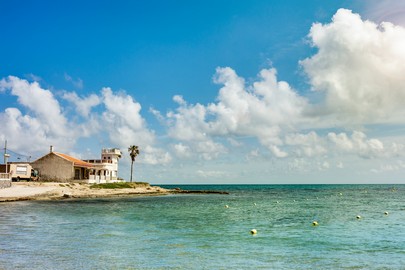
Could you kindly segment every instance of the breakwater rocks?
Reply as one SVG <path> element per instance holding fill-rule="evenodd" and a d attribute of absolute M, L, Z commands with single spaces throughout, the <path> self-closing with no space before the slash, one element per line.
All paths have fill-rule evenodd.
<path fill-rule="evenodd" d="M 173 193 L 180 194 L 214 194 L 229 195 L 229 192 L 222 191 L 208 190 L 183 190 L 179 188 L 177 188 L 173 190 Z"/>

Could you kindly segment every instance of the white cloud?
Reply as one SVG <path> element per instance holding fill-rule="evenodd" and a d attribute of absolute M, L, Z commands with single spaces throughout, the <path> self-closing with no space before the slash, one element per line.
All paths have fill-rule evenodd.
<path fill-rule="evenodd" d="M 367 139 L 367 136 L 363 133 L 355 130 L 349 138 L 346 133 L 342 133 L 338 134 L 332 132 L 327 135 L 330 142 L 334 143 L 337 149 L 344 152 L 359 155 L 360 157 L 367 158 L 380 157 L 386 154 L 388 154 L 388 150 L 385 149 L 384 144 L 380 140 L 376 139 Z"/>
<path fill-rule="evenodd" d="M 301 64 L 309 77 L 311 85 L 315 91 L 322 91 L 325 95 L 325 102 L 317 112 L 320 115 L 328 114 L 339 122 L 332 121 L 326 117 L 323 118 L 325 125 L 362 124 L 396 122 L 404 123 L 404 116 L 405 82 L 404 78 L 405 70 L 405 29 L 390 23 L 383 23 L 379 25 L 369 21 L 363 21 L 358 14 L 354 14 L 349 10 L 341 9 L 334 15 L 331 23 L 323 25 L 319 23 L 314 24 L 311 28 L 309 36 L 313 45 L 319 50 L 315 55 L 302 61 Z"/>
<path fill-rule="evenodd" d="M 63 94 L 63 98 L 73 103 L 76 107 L 76 109 L 77 113 L 78 113 L 84 117 L 88 117 L 90 112 L 93 107 L 99 105 L 100 103 L 100 99 L 97 95 L 93 94 L 92 94 L 87 97 L 80 98 L 75 92 L 66 92 Z"/>
<path fill-rule="evenodd" d="M 149 112 L 153 114 L 160 123 L 164 123 L 165 119 L 164 118 L 160 112 L 160 111 L 157 110 L 152 107 L 150 109 L 149 107 Z"/>
<path fill-rule="evenodd" d="M 154 165 L 160 165 L 169 163 L 173 160 L 172 159 L 171 155 L 167 152 L 161 149 L 152 147 L 150 146 L 146 146 L 141 152 L 139 156 L 139 162 Z"/>
<path fill-rule="evenodd" d="M 0 121 L 5 128 L 1 130 L 1 135 L 11 143 L 15 150 L 22 150 L 26 152 L 28 148 L 30 152 L 48 149 L 50 144 L 59 145 L 60 149 L 66 149 L 74 144 L 76 137 L 75 131 L 71 129 L 71 127 L 63 113 L 59 103 L 50 90 L 43 89 L 37 82 L 29 83 L 28 81 L 12 76 L 10 76 L 0 81 L 0 87 L 3 91 L 10 90 L 11 95 L 16 96 L 19 105 L 23 107 L 25 112 L 17 108 L 5 108 L 4 112 L 0 112 Z"/>
<path fill-rule="evenodd" d="M 238 76 L 235 71 L 229 68 L 218 68 L 214 81 L 223 85 L 219 92 L 216 103 L 211 103 L 205 106 L 200 104 L 190 105 L 180 96 L 175 96 L 174 99 L 179 105 L 175 112 L 171 111 L 166 115 L 169 127 L 169 135 L 174 139 L 186 141 L 208 141 L 215 136 L 223 137 L 236 136 L 250 136 L 255 137 L 277 157 L 284 157 L 288 155 L 278 147 L 283 143 L 280 138 L 282 131 L 292 129 L 295 124 L 301 121 L 301 114 L 307 104 L 306 100 L 293 91 L 287 83 L 277 81 L 275 69 L 265 69 L 261 71 L 259 80 L 250 86 L 245 86 L 244 79 Z"/>
<path fill-rule="evenodd" d="M 317 156 L 327 153 L 325 142 L 313 131 L 307 134 L 301 134 L 295 133 L 286 135 L 285 142 L 288 145 L 294 146 L 293 151 L 299 156 L 305 156 L 310 157 Z"/>
<path fill-rule="evenodd" d="M 174 144 L 172 147 L 176 156 L 180 158 L 189 158 L 193 155 L 192 154 L 190 147 L 181 143 L 177 143 L 179 144 Z"/>
<path fill-rule="evenodd" d="M 41 88 L 37 82 L 31 83 L 13 76 L 0 80 L 0 93 L 9 92 L 18 98 L 18 108 L 5 108 L 0 113 L 0 121 L 9 128 L 0 131 L 0 139 L 15 137 L 21 150 L 33 145 L 37 149 L 47 149 L 50 143 L 66 150 L 74 146 L 80 138 L 87 136 L 101 137 L 100 142 L 126 150 L 129 145 L 136 144 L 142 151 L 137 162 L 147 164 L 166 164 L 172 162 L 174 157 L 196 161 L 200 164 L 214 164 L 213 160 L 239 151 L 242 160 L 250 165 L 257 161 L 265 162 L 269 152 L 276 158 L 285 158 L 274 162 L 281 165 L 277 169 L 284 172 L 289 171 L 308 172 L 355 166 L 347 160 L 353 161 L 357 157 L 374 160 L 374 164 L 383 159 L 390 159 L 404 156 L 405 145 L 386 138 L 368 138 L 366 134 L 356 130 L 368 130 L 368 124 L 405 123 L 405 110 L 403 105 L 405 98 L 405 29 L 390 23 L 375 24 L 365 20 L 348 10 L 340 9 L 329 24 L 313 24 L 309 36 L 317 52 L 312 56 L 300 62 L 308 77 L 316 98 L 312 101 L 297 92 L 286 82 L 278 80 L 276 68 L 262 69 L 253 83 L 239 76 L 231 67 L 217 68 L 213 81 L 220 85 L 216 100 L 207 104 L 189 104 L 180 94 L 173 97 L 177 107 L 164 115 L 152 108 L 148 109 L 168 131 L 158 138 L 142 115 L 142 105 L 127 93 L 114 91 L 110 88 L 103 88 L 101 92 L 87 96 L 79 96 L 74 92 L 64 92 L 61 97 L 75 105 L 75 114 L 68 121 L 66 111 L 51 90 Z M 192 170 L 201 177 L 223 177 L 225 173 L 208 167 L 203 170 Z M 393 168 L 402 168 L 400 164 L 381 166 L 377 171 L 389 171 Z M 83 83 L 80 79 L 74 80 L 65 73 L 65 79 L 82 87 Z M 160 148 L 158 140 L 163 137 L 166 144 Z M 264 149 L 258 148 L 255 140 L 262 145 Z M 331 127 L 335 131 L 324 135 Z M 129 161 L 126 154 L 124 160 Z"/>
<path fill-rule="evenodd" d="M 226 148 L 221 144 L 215 142 L 211 140 L 206 140 L 208 141 L 197 142 L 195 146 L 194 147 L 196 151 L 200 156 L 201 157 L 206 160 L 211 160 L 216 158 L 221 154 L 223 154 L 227 152 Z"/>
<path fill-rule="evenodd" d="M 172 158 L 167 151 L 154 147 L 155 139 L 154 132 L 147 127 L 144 119 L 141 115 L 141 105 L 124 93 L 115 93 L 109 88 L 103 88 L 100 96 L 93 94 L 86 97 L 80 97 L 74 92 L 64 92 L 62 98 L 75 104 L 77 113 L 84 118 L 78 122 L 75 116 L 69 122 L 63 113 L 63 109 L 57 99 L 50 90 L 41 88 L 38 82 L 29 83 L 28 81 L 11 76 L 0 81 L 0 88 L 2 92 L 9 90 L 11 94 L 17 96 L 17 100 L 20 106 L 27 110 L 26 115 L 19 108 L 5 108 L 4 112 L 0 112 L 0 122 L 8 128 L 1 130 L 0 135 L 3 140 L 8 139 L 14 150 L 19 150 L 42 153 L 48 149 L 49 145 L 53 145 L 62 151 L 72 152 L 72 148 L 79 138 L 93 136 L 97 139 L 98 134 L 108 134 L 110 142 L 102 147 L 111 145 L 125 149 L 130 145 L 134 144 L 139 145 L 143 153 L 140 158 L 140 162 L 151 164 L 161 164 L 170 162 Z M 101 114 L 91 112 L 92 108 L 101 104 L 105 105 Z"/>
<path fill-rule="evenodd" d="M 32 113 L 41 123 L 41 128 L 43 128 L 45 132 L 49 134 L 63 136 L 66 134 L 72 134 L 66 126 L 68 122 L 62 113 L 59 103 L 50 90 L 47 90 L 40 87 L 39 83 L 35 82 L 30 83 L 27 81 L 10 75 L 7 79 L 2 79 L 0 82 L 0 88 L 6 89 L 10 89 L 12 95 L 17 96 L 19 104 L 29 109 Z"/>
<path fill-rule="evenodd" d="M 145 120 L 141 114 L 141 105 L 130 96 L 123 92 L 119 93 L 114 93 L 111 88 L 103 88 L 101 100 L 105 107 L 105 109 L 100 120 L 100 124 L 104 131 L 109 134 L 110 141 L 114 144 L 124 149 L 134 144 L 139 146 L 141 153 L 139 157 L 140 162 L 154 165 L 157 164 L 164 164 L 169 162 L 173 159 L 168 152 L 153 146 L 156 142 L 155 134 L 153 130 L 149 129 Z"/>
<path fill-rule="evenodd" d="M 278 146 L 274 145 L 269 145 L 268 147 L 271 152 L 272 152 L 275 157 L 280 158 L 284 158 L 288 156 L 288 153 L 280 149 Z"/>

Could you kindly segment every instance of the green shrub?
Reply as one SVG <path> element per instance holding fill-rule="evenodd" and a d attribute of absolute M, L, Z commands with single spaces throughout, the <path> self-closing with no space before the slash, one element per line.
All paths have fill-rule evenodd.
<path fill-rule="evenodd" d="M 95 184 L 91 185 L 90 188 L 105 189 L 116 189 L 131 188 L 135 188 L 139 186 L 149 186 L 149 184 L 144 182 L 136 182 L 132 183 L 126 182 L 119 182 L 115 183 L 111 183 Z"/>

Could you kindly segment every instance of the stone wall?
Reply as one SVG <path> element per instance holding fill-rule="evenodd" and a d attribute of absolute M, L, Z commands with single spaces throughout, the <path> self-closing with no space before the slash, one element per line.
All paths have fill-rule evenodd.
<path fill-rule="evenodd" d="M 11 180 L 0 180 L 0 189 L 2 188 L 6 188 L 11 187 Z"/>

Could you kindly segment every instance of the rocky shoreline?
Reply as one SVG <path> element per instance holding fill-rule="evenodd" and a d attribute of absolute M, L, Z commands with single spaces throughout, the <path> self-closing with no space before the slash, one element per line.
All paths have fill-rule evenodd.
<path fill-rule="evenodd" d="M 0 189 L 0 202 L 24 201 L 31 200 L 59 200 L 70 199 L 103 198 L 115 197 L 134 196 L 153 196 L 175 194 L 229 194 L 226 192 L 220 191 L 198 190 L 182 190 L 178 188 L 174 189 L 165 189 L 157 186 L 153 186 L 143 183 L 130 188 L 118 188 L 114 189 L 100 188 L 95 188 L 91 184 L 75 183 L 34 182 L 20 182 L 16 183 L 13 183 L 11 187 L 2 189 Z"/>

